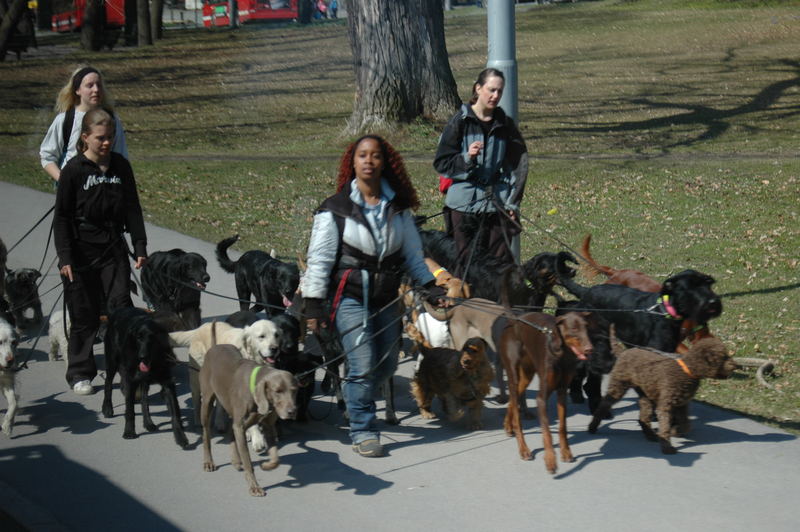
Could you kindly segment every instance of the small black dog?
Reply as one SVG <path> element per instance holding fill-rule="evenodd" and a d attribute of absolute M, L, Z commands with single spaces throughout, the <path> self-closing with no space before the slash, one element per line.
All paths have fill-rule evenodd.
<path fill-rule="evenodd" d="M 616 337 L 629 347 L 648 347 L 667 352 L 674 353 L 681 339 L 681 327 L 684 320 L 688 319 L 702 325 L 722 313 L 722 304 L 718 295 L 710 287 L 715 281 L 711 276 L 692 270 L 685 270 L 665 280 L 660 293 L 645 292 L 620 285 L 603 284 L 590 287 L 583 287 L 574 282 L 572 278 L 559 272 L 559 283 L 579 299 L 583 309 L 592 310 L 608 323 L 614 324 Z"/>
<path fill-rule="evenodd" d="M 299 269 L 296 264 L 285 263 L 260 250 L 251 250 L 246 252 L 236 261 L 231 261 L 227 254 L 227 249 L 239 240 L 239 236 L 235 235 L 219 242 L 216 249 L 216 255 L 220 265 L 226 272 L 235 274 L 235 282 L 241 310 L 249 310 L 257 312 L 263 309 L 270 316 L 283 313 L 285 308 L 289 306 L 299 284 Z M 252 295 L 255 299 L 255 303 L 251 309 L 249 302 Z"/>
<path fill-rule="evenodd" d="M 125 419 L 123 439 L 137 439 L 134 418 L 134 406 L 137 389 L 140 393 L 144 428 L 152 433 L 158 429 L 151 419 L 149 411 L 148 392 L 150 384 L 159 384 L 162 389 L 162 394 L 170 414 L 175 442 L 184 449 L 188 442 L 183 430 L 171 369 L 175 364 L 176 360 L 172 351 L 167 330 L 154 319 L 152 315 L 143 309 L 133 308 L 122 308 L 113 312 L 109 317 L 105 341 L 106 368 L 107 372 L 104 388 L 102 412 L 105 417 L 113 417 L 111 397 L 114 376 L 119 370 L 122 390 L 125 397 Z"/>
<path fill-rule="evenodd" d="M 24 329 L 42 323 L 43 315 L 38 291 L 37 280 L 42 276 L 38 270 L 30 268 L 21 268 L 14 270 L 7 270 L 5 281 L 5 294 L 9 304 L 11 313 L 18 329 Z M 33 310 L 33 318 L 26 318 L 25 314 L 27 310 Z"/>
<path fill-rule="evenodd" d="M 143 296 L 146 302 L 155 310 L 167 310 L 177 313 L 191 330 L 201 325 L 200 301 L 201 293 L 205 289 L 210 277 L 206 270 L 207 261 L 199 254 L 178 249 L 167 251 L 161 251 L 151 254 L 141 273 Z"/>
<path fill-rule="evenodd" d="M 308 421 L 308 408 L 314 392 L 315 384 L 315 376 L 313 370 L 321 365 L 323 361 L 322 357 L 316 355 L 308 350 L 299 350 L 299 343 L 302 332 L 299 319 L 287 313 L 275 315 L 270 318 L 280 331 L 280 342 L 279 353 L 276 359 L 275 368 L 291 372 L 298 380 L 298 389 L 295 400 L 297 409 L 296 420 L 303 422 Z"/>

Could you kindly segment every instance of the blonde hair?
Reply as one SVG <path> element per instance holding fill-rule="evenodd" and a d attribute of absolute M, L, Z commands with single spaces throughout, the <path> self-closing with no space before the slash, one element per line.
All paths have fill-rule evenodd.
<path fill-rule="evenodd" d="M 82 122 L 80 135 L 76 143 L 76 149 L 80 154 L 86 151 L 88 147 L 82 138 L 84 134 L 91 134 L 92 127 L 100 125 L 104 125 L 111 128 L 115 135 L 116 133 L 116 128 L 114 118 L 104 109 L 98 108 L 87 112 L 84 116 Z"/>
<path fill-rule="evenodd" d="M 65 112 L 75 107 L 80 103 L 80 99 L 76 92 L 79 88 L 84 77 L 90 73 L 96 73 L 100 80 L 101 91 L 100 94 L 100 107 L 101 107 L 113 112 L 114 102 L 109 92 L 107 91 L 102 73 L 95 68 L 88 65 L 82 65 L 73 71 L 68 81 L 58 93 L 55 106 L 56 113 Z"/>

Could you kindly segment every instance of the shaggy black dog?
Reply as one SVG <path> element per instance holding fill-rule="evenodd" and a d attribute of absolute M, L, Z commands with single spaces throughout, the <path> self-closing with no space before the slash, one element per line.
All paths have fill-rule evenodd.
<path fill-rule="evenodd" d="M 176 361 L 171 348 L 167 330 L 154 319 L 152 315 L 143 309 L 133 308 L 122 308 L 113 312 L 109 317 L 105 341 L 106 366 L 107 374 L 105 382 L 102 412 L 105 417 L 113 417 L 113 408 L 111 400 L 112 387 L 115 374 L 120 373 L 121 389 L 125 397 L 125 420 L 123 438 L 132 439 L 137 438 L 134 419 L 134 406 L 137 389 L 140 394 L 144 426 L 147 431 L 154 432 L 157 428 L 149 415 L 148 390 L 151 384 L 159 384 L 162 389 L 162 395 L 170 414 L 175 442 L 183 449 L 189 444 L 183 430 L 171 369 Z"/>
<path fill-rule="evenodd" d="M 582 309 L 593 310 L 602 319 L 615 326 L 616 337 L 629 347 L 648 347 L 671 353 L 675 351 L 681 339 L 681 325 L 686 318 L 704 326 L 710 319 L 721 315 L 722 305 L 719 297 L 710 287 L 715 281 L 711 276 L 692 270 L 686 270 L 665 280 L 660 293 L 645 292 L 620 285 L 607 284 L 585 287 L 579 285 L 566 275 L 559 275 L 559 283 L 579 299 Z"/>
<path fill-rule="evenodd" d="M 5 280 L 5 293 L 9 306 L 9 310 L 17 327 L 23 329 L 42 323 L 43 317 L 40 299 L 38 292 L 37 280 L 41 277 L 41 273 L 36 269 L 28 268 L 21 268 L 14 270 L 7 270 Z M 33 314 L 32 318 L 26 318 L 25 313 L 30 309 Z"/>
<path fill-rule="evenodd" d="M 285 263 L 260 250 L 251 250 L 246 252 L 236 261 L 231 261 L 227 254 L 227 249 L 239 239 L 238 234 L 218 242 L 216 250 L 216 255 L 220 265 L 226 272 L 235 274 L 235 282 L 241 310 L 249 310 L 257 312 L 263 309 L 270 316 L 283 313 L 285 308 L 289 306 L 299 284 L 299 270 L 296 264 Z M 251 309 L 249 303 L 251 296 L 255 297 L 255 304 Z"/>
<path fill-rule="evenodd" d="M 183 319 L 189 329 L 199 328 L 201 322 L 200 301 L 202 292 L 211 278 L 206 270 L 207 262 L 201 255 L 179 249 L 172 250 L 155 252 L 149 258 L 142 270 L 141 279 L 144 300 L 155 310 L 175 312 Z"/>
<path fill-rule="evenodd" d="M 469 264 L 458 266 L 455 241 L 444 232 L 433 230 L 420 231 L 424 255 L 431 258 L 450 271 L 456 272 L 460 269 L 466 271 L 465 281 L 471 285 L 472 296 L 499 302 L 501 298 L 503 272 L 507 272 L 509 303 L 513 306 L 525 307 L 527 309 L 541 311 L 547 298 L 558 281 L 557 270 L 560 263 L 566 275 L 574 275 L 574 270 L 566 266 L 566 261 L 575 262 L 574 256 L 566 252 L 554 253 L 547 252 L 538 254 L 523 264 L 520 270 L 477 248 L 468 258 Z"/>

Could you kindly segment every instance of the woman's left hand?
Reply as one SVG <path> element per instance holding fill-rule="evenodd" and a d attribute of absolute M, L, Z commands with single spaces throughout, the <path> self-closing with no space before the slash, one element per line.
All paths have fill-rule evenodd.
<path fill-rule="evenodd" d="M 136 269 L 140 269 L 145 265 L 147 261 L 147 257 L 138 257 L 136 258 L 135 267 Z"/>

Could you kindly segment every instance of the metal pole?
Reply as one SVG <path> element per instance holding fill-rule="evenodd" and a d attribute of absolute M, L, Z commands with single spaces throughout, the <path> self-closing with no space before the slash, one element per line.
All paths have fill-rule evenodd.
<path fill-rule="evenodd" d="M 516 121 L 518 116 L 518 83 L 515 38 L 515 11 L 514 0 L 488 0 L 487 10 L 488 24 L 488 55 L 487 66 L 502 71 L 505 77 L 505 88 L 500 104 L 505 112 Z"/>
<path fill-rule="evenodd" d="M 504 91 L 500 104 L 506 114 L 518 122 L 518 83 L 515 38 L 515 11 L 514 0 L 488 0 L 487 8 L 488 28 L 488 54 L 487 67 L 494 68 L 503 72 L 505 79 Z M 511 241 L 511 250 L 517 262 L 520 263 L 520 238 L 517 234 Z"/>

